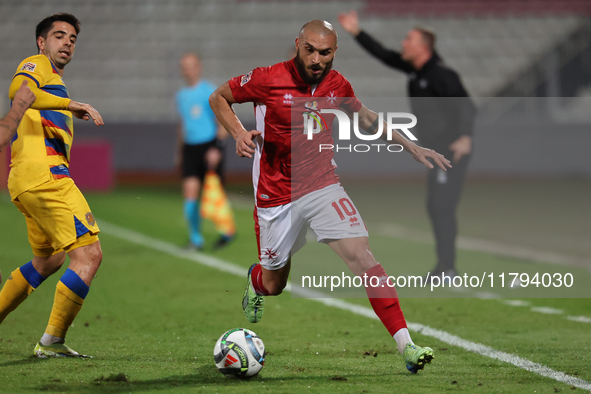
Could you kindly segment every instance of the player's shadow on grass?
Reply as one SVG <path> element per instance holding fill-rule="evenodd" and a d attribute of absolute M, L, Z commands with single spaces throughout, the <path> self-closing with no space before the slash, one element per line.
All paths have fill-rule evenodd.
<path fill-rule="evenodd" d="M 4 362 L 0 364 L 0 368 L 3 367 L 14 366 L 35 364 L 46 361 L 47 360 L 45 360 L 33 355 L 33 356 L 28 357 L 23 359 Z"/>
<path fill-rule="evenodd" d="M 204 365 L 196 369 L 194 374 L 179 376 L 170 376 L 157 379 L 141 380 L 134 380 L 132 376 L 121 374 L 108 377 L 99 377 L 95 380 L 90 382 L 59 382 L 51 381 L 36 387 L 37 391 L 50 392 L 70 392 L 95 394 L 140 392 L 153 391 L 161 391 L 185 387 L 193 389 L 200 388 L 206 385 L 215 385 L 216 387 L 243 388 L 248 384 L 262 380 L 266 382 L 276 381 L 289 382 L 304 381 L 309 382 L 330 380 L 333 376 L 306 376 L 296 377 L 292 376 L 280 377 L 256 377 L 249 381 L 227 378 L 221 375 L 213 365 Z M 356 376 L 349 375 L 348 374 L 348 379 Z M 341 377 L 335 380 L 342 380 Z"/>
<path fill-rule="evenodd" d="M 122 373 L 118 375 L 112 375 L 108 377 L 101 376 L 90 382 L 59 382 L 51 381 L 37 387 L 37 391 L 50 392 L 75 392 L 95 394 L 114 393 L 122 393 L 170 390 L 172 388 L 180 388 L 185 387 L 196 388 L 205 385 L 227 386 L 230 387 L 247 383 L 238 379 L 228 379 L 221 375 L 213 365 L 205 365 L 195 369 L 195 374 L 176 376 L 170 376 L 157 379 L 141 380 L 134 380 L 133 376 L 129 376 Z"/>

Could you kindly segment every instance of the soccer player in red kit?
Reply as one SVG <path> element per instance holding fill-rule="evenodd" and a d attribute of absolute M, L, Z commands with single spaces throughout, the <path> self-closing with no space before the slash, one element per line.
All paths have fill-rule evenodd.
<path fill-rule="evenodd" d="M 349 98 L 347 113 L 358 113 L 359 126 L 372 134 L 378 127 L 378 115 L 364 106 L 356 99 L 350 83 L 332 67 L 337 44 L 337 33 L 327 21 L 315 20 L 304 25 L 295 41 L 297 53 L 294 59 L 267 67 L 257 68 L 220 86 L 210 97 L 210 104 L 219 121 L 236 140 L 237 155 L 244 157 L 254 157 L 253 178 L 256 199 L 254 215 L 260 262 L 250 267 L 243 303 L 244 312 L 249 321 L 254 323 L 260 320 L 264 307 L 264 296 L 279 295 L 286 286 L 290 270 L 291 256 L 304 245 L 307 224 L 316 233 L 319 242 L 327 243 L 342 259 L 356 276 L 378 277 L 382 283 L 388 276 L 370 251 L 367 231 L 359 214 L 337 179 L 332 150 L 309 149 L 304 143 L 307 138 L 301 127 L 293 133 L 292 110 L 298 98 L 317 100 L 329 97 Z M 395 289 L 389 286 L 367 287 L 366 291 L 373 309 L 395 340 L 409 371 L 415 373 L 433 360 L 433 349 L 415 345 L 411 340 Z M 434 151 L 419 147 L 394 131 L 391 143 L 399 144 L 417 160 L 432 168 L 431 160 L 443 170 L 451 166 L 448 160 Z M 255 102 L 256 130 L 246 131 L 232 109 L 232 103 Z M 337 201 L 346 202 L 350 213 L 354 212 L 360 226 L 351 226 L 331 204 Z M 325 126 L 329 129 L 314 136 L 322 142 L 332 143 L 332 133 L 327 120 Z M 299 160 L 292 160 L 292 153 L 297 150 Z"/>

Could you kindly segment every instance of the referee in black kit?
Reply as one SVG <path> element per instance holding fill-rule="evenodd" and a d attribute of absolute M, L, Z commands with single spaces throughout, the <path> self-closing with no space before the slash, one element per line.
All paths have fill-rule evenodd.
<path fill-rule="evenodd" d="M 456 210 L 472 151 L 472 130 L 476 110 L 457 73 L 445 65 L 434 49 L 435 34 L 427 29 L 417 27 L 409 31 L 402 42 L 403 50 L 399 52 L 385 48 L 368 34 L 360 29 L 358 17 L 355 11 L 338 15 L 338 21 L 345 30 L 352 35 L 363 48 L 389 66 L 408 74 L 408 92 L 413 112 L 421 122 L 417 127 L 417 134 L 422 146 L 435 150 L 452 160 L 453 167 L 446 172 L 436 168 L 429 170 L 427 207 L 436 241 L 437 263 L 430 276 L 444 274 L 452 277 L 457 275 L 455 265 L 455 242 L 457 234 Z M 458 99 L 434 99 L 443 97 L 454 97 Z"/>

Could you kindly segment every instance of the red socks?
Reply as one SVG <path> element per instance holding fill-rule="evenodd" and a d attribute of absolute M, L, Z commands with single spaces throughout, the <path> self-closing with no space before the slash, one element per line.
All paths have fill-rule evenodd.
<path fill-rule="evenodd" d="M 366 291 L 370 302 L 374 311 L 392 336 L 399 330 L 407 327 L 402 311 L 400 307 L 395 287 L 391 287 L 386 283 L 388 276 L 380 263 L 366 271 L 367 279 Z M 372 276 L 379 278 L 379 283 L 377 287 L 373 287 L 369 285 L 371 283 L 376 284 L 376 280 L 371 281 Z"/>
<path fill-rule="evenodd" d="M 406 322 L 399 304 L 396 289 L 387 285 L 387 275 L 380 263 L 366 271 L 367 281 L 366 291 L 373 309 L 386 328 L 392 336 L 402 328 L 407 328 Z M 262 269 L 261 264 L 256 264 L 251 271 L 251 279 L 254 291 L 259 295 L 269 295 L 268 290 L 264 287 L 262 279 Z M 379 282 L 375 288 L 369 284 L 376 284 L 378 281 L 370 279 L 373 277 L 379 278 Z"/>
<path fill-rule="evenodd" d="M 260 263 L 256 265 L 255 265 L 251 272 L 251 279 L 253 288 L 256 294 L 260 295 L 264 295 L 266 296 L 270 294 L 266 288 L 264 287 L 262 277 L 262 268 Z"/>

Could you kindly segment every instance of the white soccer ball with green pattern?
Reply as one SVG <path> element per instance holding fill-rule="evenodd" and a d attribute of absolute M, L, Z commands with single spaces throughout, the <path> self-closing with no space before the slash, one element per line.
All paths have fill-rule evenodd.
<path fill-rule="evenodd" d="M 214 349 L 214 360 L 219 371 L 227 377 L 234 377 L 243 379 L 247 379 L 257 375 L 264 366 L 265 354 L 265 346 L 262 340 L 253 331 L 242 328 L 236 328 L 228 331 L 221 336 L 216 343 Z"/>

